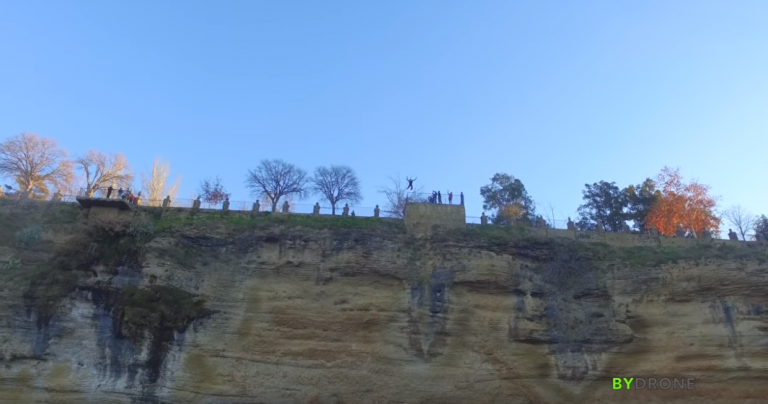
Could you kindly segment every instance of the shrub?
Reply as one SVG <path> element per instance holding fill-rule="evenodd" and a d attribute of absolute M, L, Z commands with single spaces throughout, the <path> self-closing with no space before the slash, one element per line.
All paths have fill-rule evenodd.
<path fill-rule="evenodd" d="M 6 270 L 10 270 L 18 268 L 21 266 L 21 259 L 16 257 L 12 257 L 6 264 L 5 268 Z"/>
<path fill-rule="evenodd" d="M 133 223 L 128 226 L 127 234 L 139 240 L 146 240 L 151 238 L 155 233 L 155 228 L 151 222 L 146 221 L 146 222 Z"/>
<path fill-rule="evenodd" d="M 16 233 L 16 246 L 19 248 L 25 249 L 30 247 L 42 241 L 42 236 L 43 230 L 42 226 L 37 225 L 33 225 L 22 229 Z"/>

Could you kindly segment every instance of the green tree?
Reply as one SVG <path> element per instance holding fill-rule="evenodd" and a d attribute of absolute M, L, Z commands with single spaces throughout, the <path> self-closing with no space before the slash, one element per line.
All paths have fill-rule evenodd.
<path fill-rule="evenodd" d="M 768 219 L 765 215 L 761 215 L 754 220 L 753 229 L 757 237 L 764 241 L 768 241 Z"/>
<path fill-rule="evenodd" d="M 626 217 L 625 210 L 628 205 L 628 199 L 626 194 L 613 182 L 599 181 L 601 182 L 590 184 L 585 184 L 585 188 L 583 191 L 583 200 L 586 202 L 578 208 L 579 219 L 575 226 L 581 230 L 596 230 L 598 220 L 603 224 L 603 231 L 608 231 L 617 232 L 621 231 Z"/>
<path fill-rule="evenodd" d="M 530 224 L 535 222 L 536 217 L 535 206 L 534 202 L 527 192 L 522 182 L 518 179 L 511 175 L 503 173 L 497 173 L 491 179 L 491 183 L 482 187 L 479 192 L 484 199 L 483 209 L 487 211 L 495 210 L 495 213 L 490 217 L 493 224 L 507 225 L 517 222 L 522 222 Z"/>
<path fill-rule="evenodd" d="M 652 207 L 659 199 L 661 195 L 660 190 L 657 190 L 655 181 L 648 177 L 643 183 L 636 186 L 628 186 L 625 190 L 628 200 L 626 219 L 634 221 L 634 230 L 644 231 L 646 228 L 646 218 Z"/>

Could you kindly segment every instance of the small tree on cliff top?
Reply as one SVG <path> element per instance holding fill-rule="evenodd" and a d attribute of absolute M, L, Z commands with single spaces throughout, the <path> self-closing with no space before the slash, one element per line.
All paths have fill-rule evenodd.
<path fill-rule="evenodd" d="M 422 203 L 426 201 L 424 194 L 424 188 L 416 185 L 415 189 L 409 191 L 401 179 L 398 173 L 396 176 L 389 177 L 391 185 L 379 188 L 379 192 L 385 196 L 386 200 L 382 210 L 386 217 L 403 218 L 407 203 Z"/>
<path fill-rule="evenodd" d="M 626 192 L 622 190 L 612 182 L 601 181 L 593 184 L 585 184 L 585 188 L 583 191 L 583 199 L 585 203 L 578 207 L 578 212 L 580 216 L 577 228 L 584 230 L 592 230 L 596 228 L 598 221 L 602 223 L 603 228 L 598 230 L 616 232 L 618 232 L 622 230 L 626 215 L 624 211 L 629 204 L 629 200 Z"/>
<path fill-rule="evenodd" d="M 756 219 L 750 212 L 739 205 L 735 205 L 724 212 L 724 216 L 734 227 L 741 236 L 743 241 L 747 241 L 747 233 L 753 230 L 755 225 Z"/>
<path fill-rule="evenodd" d="M 294 195 L 300 198 L 306 196 L 307 192 L 306 186 L 308 181 L 306 172 L 302 169 L 294 165 L 281 160 L 262 160 L 256 169 L 249 170 L 246 179 L 246 185 L 251 191 L 253 195 L 266 195 L 270 201 L 273 213 L 277 211 L 278 204 L 281 198 Z"/>
<path fill-rule="evenodd" d="M 678 168 L 674 170 L 668 167 L 664 167 L 658 177 L 657 182 L 661 187 L 661 196 L 652 207 L 646 219 L 646 228 L 656 227 L 663 235 L 674 235 L 678 226 L 682 226 L 684 230 L 692 232 L 695 237 L 700 236 L 705 228 L 715 233 L 719 232 L 721 219 L 715 215 L 714 210 L 717 205 L 716 198 L 709 195 L 710 187 L 699 183 L 694 180 L 688 184 L 684 184 Z"/>
<path fill-rule="evenodd" d="M 92 197 L 97 190 L 101 189 L 105 189 L 110 186 L 119 187 L 129 187 L 133 180 L 133 175 L 127 160 L 125 156 L 121 153 L 108 154 L 93 150 L 89 150 L 86 154 L 78 157 L 74 159 L 74 163 L 83 172 L 85 185 L 85 192 L 87 197 Z"/>
<path fill-rule="evenodd" d="M 480 194 L 484 199 L 483 210 L 497 210 L 491 218 L 494 224 L 507 225 L 522 219 L 532 223 L 536 222 L 535 206 L 534 202 L 528 194 L 524 185 L 520 180 L 511 175 L 503 173 L 497 173 L 491 179 L 491 183 L 480 188 Z"/>
<path fill-rule="evenodd" d="M 48 195 L 50 187 L 60 189 L 70 183 L 73 175 L 72 164 L 67 158 L 67 152 L 59 146 L 55 140 L 47 138 L 42 138 L 31 132 L 26 132 L 9 138 L 0 144 L 0 174 L 16 180 L 20 192 L 28 194 L 36 193 Z"/>
<path fill-rule="evenodd" d="M 314 176 L 310 181 L 312 190 L 316 193 L 325 197 L 331 205 L 332 211 L 332 215 L 335 215 L 337 203 L 346 200 L 353 203 L 359 202 L 362 198 L 360 187 L 360 183 L 352 168 L 345 166 L 332 166 L 328 167 L 318 167 L 315 171 Z"/>
<path fill-rule="evenodd" d="M 200 196 L 203 202 L 206 202 L 211 207 L 217 205 L 222 202 L 230 196 L 226 191 L 221 180 L 218 176 L 214 179 L 205 179 L 201 181 L 200 188 Z"/>

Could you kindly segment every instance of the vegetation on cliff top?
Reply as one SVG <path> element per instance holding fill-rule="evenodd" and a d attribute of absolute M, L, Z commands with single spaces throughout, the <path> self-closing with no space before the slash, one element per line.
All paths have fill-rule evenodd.
<path fill-rule="evenodd" d="M 276 227 L 320 229 L 377 229 L 402 233 L 406 232 L 403 221 L 369 217 L 318 216 L 298 214 L 274 214 L 270 212 L 262 212 L 257 215 L 242 214 L 238 212 L 224 212 L 220 211 L 206 212 L 202 211 L 190 216 L 162 217 L 159 209 L 155 211 L 148 211 L 149 215 L 153 217 L 153 224 L 158 231 L 168 231 L 173 229 L 208 224 L 217 224 L 231 227 L 235 229 L 264 229 Z"/>
<path fill-rule="evenodd" d="M 703 239 L 687 239 L 685 245 L 619 246 L 597 241 L 584 241 L 566 238 L 547 237 L 534 233 L 529 227 L 519 226 L 470 226 L 465 229 L 459 229 L 436 236 L 436 240 L 445 241 L 462 242 L 469 246 L 473 245 L 502 253 L 521 253 L 527 251 L 545 260 L 549 255 L 545 252 L 557 249 L 571 251 L 589 259 L 609 264 L 624 264 L 636 267 L 651 267 L 665 264 L 685 261 L 698 262 L 709 260 L 732 260 L 736 261 L 751 260 L 761 263 L 768 262 L 768 249 L 755 243 L 725 243 Z"/>

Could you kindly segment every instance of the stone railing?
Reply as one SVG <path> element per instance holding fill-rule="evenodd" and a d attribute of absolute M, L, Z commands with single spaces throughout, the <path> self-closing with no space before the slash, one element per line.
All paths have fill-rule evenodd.
<path fill-rule="evenodd" d="M 561 220 L 550 221 L 541 226 L 530 226 L 533 230 L 547 232 L 561 236 L 589 240 L 626 240 L 637 239 L 648 240 L 652 239 L 673 240 L 698 240 L 693 238 L 679 236 L 667 236 L 626 230 L 620 233 L 596 231 L 582 231 L 576 230 L 573 222 Z M 158 207 L 175 208 L 185 210 L 191 209 L 203 211 L 267 212 L 272 210 L 272 206 L 258 201 L 253 202 L 239 201 L 227 201 L 214 205 L 208 204 L 200 200 L 178 198 L 174 199 L 165 198 L 164 200 L 137 200 L 132 206 L 137 208 L 148 207 Z M 344 217 L 379 217 L 397 220 L 403 220 L 390 212 L 383 210 L 379 206 L 369 207 L 350 206 L 346 204 L 336 208 L 335 216 Z M 279 205 L 278 213 L 283 213 L 331 216 L 333 212 L 331 206 L 322 206 L 319 202 L 315 204 L 302 204 L 285 201 Z M 74 203 L 78 195 L 64 195 L 57 193 L 46 199 L 24 199 L 18 194 L 7 194 L 0 194 L 2 200 L 10 200 L 40 202 L 48 201 L 53 202 Z M 481 225 L 494 226 L 484 213 L 480 216 L 465 216 L 465 223 L 469 225 Z M 414 205 L 444 207 L 449 210 L 452 205 L 457 208 L 461 205 L 419 203 Z M 719 233 L 713 233 L 707 238 L 722 239 Z"/>

